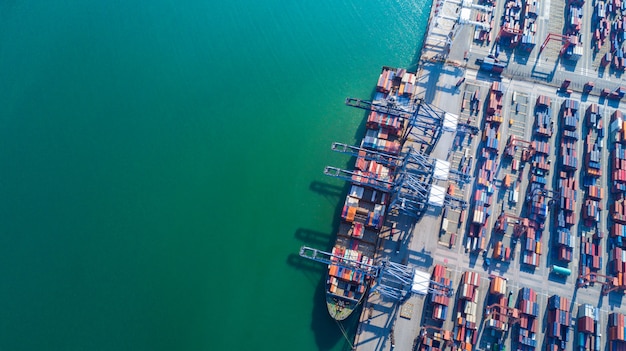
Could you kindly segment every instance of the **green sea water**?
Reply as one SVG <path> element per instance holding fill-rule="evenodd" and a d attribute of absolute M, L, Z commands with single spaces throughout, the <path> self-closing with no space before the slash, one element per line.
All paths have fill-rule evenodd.
<path fill-rule="evenodd" d="M 348 346 L 334 321 L 329 318 L 324 303 L 324 266 L 303 263 L 296 257 L 301 244 L 327 249 L 332 245 L 338 207 L 343 200 L 345 184 L 322 175 L 324 165 L 347 166 L 349 159 L 328 149 L 332 141 L 357 143 L 364 113 L 344 106 L 345 96 L 370 98 L 382 65 L 414 67 L 427 22 L 429 0 L 347 0 L 185 1 L 163 0 L 139 1 L 8 0 L 0 2 L 0 350 L 342 350 Z M 354 334 L 355 318 L 343 324 Z"/>

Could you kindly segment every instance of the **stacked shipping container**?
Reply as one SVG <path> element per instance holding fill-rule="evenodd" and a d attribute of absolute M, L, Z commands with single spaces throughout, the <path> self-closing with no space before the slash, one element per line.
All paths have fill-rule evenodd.
<path fill-rule="evenodd" d="M 577 343 L 575 350 L 580 351 L 600 351 L 600 339 L 598 333 L 598 309 L 588 304 L 584 304 L 578 306 L 577 332 Z"/>
<path fill-rule="evenodd" d="M 557 224 L 556 239 L 552 242 L 556 246 L 559 260 L 570 263 L 572 260 L 573 244 L 571 237 L 571 228 L 576 222 L 575 212 L 577 200 L 577 180 L 574 176 L 579 164 L 577 151 L 578 133 L 577 131 L 579 119 L 579 104 L 577 100 L 566 99 L 561 106 L 561 122 L 559 128 L 561 141 L 559 147 L 560 148 L 559 177 L 557 184 L 559 195 L 558 211 L 556 213 Z"/>
<path fill-rule="evenodd" d="M 601 243 L 603 235 L 598 229 L 597 225 L 600 220 L 601 202 L 604 196 L 604 192 L 600 182 L 600 178 L 602 173 L 601 156 L 601 141 L 604 135 L 603 128 L 602 112 L 600 108 L 597 104 L 590 104 L 586 111 L 585 116 L 588 134 L 585 138 L 585 171 L 583 185 L 585 188 L 585 197 L 582 208 L 582 216 L 585 221 L 586 226 L 595 228 L 593 232 L 583 232 L 581 238 L 579 271 L 581 275 L 590 276 L 591 273 L 598 272 L 602 266 L 602 260 Z"/>
<path fill-rule="evenodd" d="M 528 0 L 525 1 L 524 16 L 523 30 L 520 47 L 524 50 L 528 52 L 532 51 L 536 44 L 536 40 L 535 38 L 537 29 L 537 25 L 536 21 L 537 17 L 537 13 L 539 6 L 537 1 Z"/>
<path fill-rule="evenodd" d="M 403 76 L 404 70 L 400 69 L 401 70 L 396 70 L 392 68 L 387 67 L 383 67 L 382 71 L 379 77 L 376 88 L 377 88 L 377 91 L 387 94 L 390 93 L 393 83 L 393 81 L 397 75 Z"/>
<path fill-rule="evenodd" d="M 522 345 L 522 349 L 534 349 L 537 344 L 536 335 L 538 328 L 538 324 L 539 306 L 537 302 L 537 296 L 533 289 L 527 288 L 522 288 L 519 293 L 518 300 L 518 305 L 517 307 L 521 314 L 520 316 L 518 340 L 519 344 Z"/>
<path fill-rule="evenodd" d="M 401 95 L 412 96 L 416 91 L 416 75 L 408 72 L 403 75 L 402 74 L 401 82 L 399 88 L 398 94 Z"/>
<path fill-rule="evenodd" d="M 620 313 L 614 312 L 610 314 L 609 313 L 608 324 L 609 351 L 626 351 L 626 331 L 625 316 Z"/>
<path fill-rule="evenodd" d="M 392 141 L 387 139 L 389 135 L 388 131 L 384 127 L 377 130 L 371 129 L 366 130 L 366 134 L 361 143 L 361 147 L 370 149 L 395 155 L 397 155 L 400 151 L 401 144 L 396 140 Z"/>
<path fill-rule="evenodd" d="M 501 34 L 500 42 L 504 45 L 508 46 L 512 48 L 518 45 L 520 37 L 519 34 L 522 33 L 522 25 L 521 21 L 522 13 L 522 0 L 507 0 L 504 4 L 504 12 L 502 20 L 502 24 L 500 32 Z"/>
<path fill-rule="evenodd" d="M 602 65 L 605 66 L 610 62 L 613 69 L 617 71 L 622 71 L 626 70 L 626 51 L 623 44 L 626 38 L 626 3 L 622 0 L 607 0 L 602 7 L 596 6 L 598 17 L 601 13 L 605 15 L 601 20 L 596 30 L 595 36 L 599 43 L 603 43 L 608 38 L 610 42 L 610 51 L 607 53 L 608 57 L 603 58 Z M 611 22 L 609 24 L 609 18 L 611 18 Z M 597 45 L 599 50 L 601 45 Z"/>
<path fill-rule="evenodd" d="M 427 326 L 422 332 L 419 338 L 419 346 L 414 350 L 419 351 L 441 351 L 446 349 L 447 341 L 451 340 L 450 331 L 446 330 L 430 333 L 425 330 L 429 328 Z"/>
<path fill-rule="evenodd" d="M 451 298 L 444 293 L 440 294 L 430 293 L 430 301 L 433 306 L 432 318 L 436 320 L 442 321 L 446 319 L 448 307 Z M 449 277 L 449 273 L 445 267 L 441 265 L 435 265 L 432 273 L 431 280 L 437 284 L 431 283 L 431 289 L 438 290 L 446 289 L 447 291 L 452 289 L 452 283 Z M 444 286 L 448 288 L 443 288 Z"/>
<path fill-rule="evenodd" d="M 607 18 L 606 10 L 607 8 L 605 0 L 596 0 L 594 10 L 595 18 L 598 19 L 592 23 L 595 25 L 595 29 L 593 29 L 593 39 L 595 42 L 594 50 L 598 51 L 602 48 L 608 36 L 609 36 L 610 24 Z M 606 59 L 603 57 L 601 64 L 605 67 L 611 60 L 610 58 Z M 612 2 L 612 0 L 607 1 Z"/>
<path fill-rule="evenodd" d="M 508 306 L 507 299 L 505 295 L 507 290 L 507 279 L 497 276 L 491 276 L 491 278 L 488 299 L 487 301 L 488 305 L 485 309 L 486 317 L 485 321 L 486 323 L 486 327 L 502 332 L 508 331 L 509 325 L 509 321 L 507 315 L 505 312 Z"/>
<path fill-rule="evenodd" d="M 549 339 L 547 343 L 547 351 L 561 351 L 566 349 L 566 345 L 570 338 L 569 335 L 571 321 L 570 312 L 570 301 L 566 298 L 556 295 L 552 295 L 548 300 L 548 326 L 547 335 Z"/>
<path fill-rule="evenodd" d="M 490 13 L 483 13 L 477 10 L 476 15 L 476 21 L 482 23 L 488 24 L 489 30 L 482 26 L 476 26 L 474 34 L 474 40 L 482 42 L 486 40 L 486 41 L 491 42 L 492 38 L 491 28 L 494 28 L 494 20 L 493 11 Z M 493 1 L 484 1 L 485 5 L 493 7 L 494 3 Z"/>
<path fill-rule="evenodd" d="M 399 136 L 403 126 L 398 116 L 393 116 L 375 111 L 371 111 L 368 117 L 366 124 L 367 128 L 372 129 L 381 129 L 386 130 L 395 135 L 395 136 Z"/>
<path fill-rule="evenodd" d="M 582 23 L 583 13 L 582 4 L 573 3 L 568 6 L 568 31 L 567 29 L 568 34 L 572 34 L 575 35 L 579 33 L 581 28 Z"/>
<path fill-rule="evenodd" d="M 522 263 L 536 267 L 539 265 L 540 257 L 542 251 L 541 242 L 541 233 L 547 214 L 547 201 L 543 191 L 546 187 L 547 181 L 547 177 L 550 171 L 550 165 L 548 161 L 548 156 L 550 153 L 550 140 L 552 133 L 553 124 L 551 120 L 551 100 L 547 97 L 542 95 L 537 98 L 535 106 L 535 126 L 532 141 L 532 148 L 533 152 L 532 161 L 532 166 L 530 170 L 527 204 L 529 207 L 529 219 L 533 221 L 536 225 L 526 231 L 525 239 L 522 246 L 521 259 Z"/>
<path fill-rule="evenodd" d="M 623 275 L 626 271 L 626 251 L 620 247 L 614 246 L 609 252 L 609 259 L 610 263 L 608 269 L 609 269 L 609 273 L 615 276 Z"/>
<path fill-rule="evenodd" d="M 614 239 L 611 243 L 612 247 L 609 250 L 609 264 L 607 268 L 607 275 L 614 277 L 613 283 L 619 287 L 625 287 L 624 275 L 626 272 L 626 238 L 626 123 L 623 119 L 622 111 L 616 110 L 612 115 L 610 127 L 610 131 L 614 138 L 614 144 L 611 153 L 611 177 L 612 185 L 611 190 L 613 194 L 614 202 L 609 205 L 610 218 L 610 236 Z"/>
<path fill-rule="evenodd" d="M 472 272 L 464 272 L 462 276 L 460 286 L 458 291 L 459 297 L 457 304 L 457 312 L 453 334 L 461 349 L 471 351 L 474 344 L 476 346 L 478 334 L 477 330 L 478 294 L 478 290 L 480 283 L 480 277 L 478 273 Z"/>
<path fill-rule="evenodd" d="M 552 114 L 551 107 L 551 101 L 549 97 L 542 95 L 540 95 L 537 99 L 535 107 L 535 127 L 534 131 L 535 135 L 551 137 L 553 132 L 553 122 L 551 119 Z"/>
<path fill-rule="evenodd" d="M 502 121 L 502 112 L 501 114 L 503 92 L 501 83 L 495 81 L 491 87 L 488 97 L 488 107 L 485 112 L 485 123 L 483 135 L 484 146 L 480 152 L 480 156 L 478 160 L 476 174 L 476 183 L 473 200 L 473 208 L 471 216 L 472 221 L 467 235 L 466 246 L 468 250 L 476 251 L 483 250 L 486 244 L 486 237 L 488 217 L 491 215 L 491 210 L 492 196 L 494 192 L 493 182 L 497 167 L 500 136 L 499 128 Z"/>
<path fill-rule="evenodd" d="M 603 137 L 603 127 L 602 112 L 598 105 L 594 103 L 587 108 L 586 114 L 586 118 L 588 130 L 588 134 L 585 140 L 585 164 L 587 172 L 585 179 L 585 184 L 595 184 L 597 180 L 601 175 L 601 162 L 600 158 L 601 154 L 601 141 Z"/>
<path fill-rule="evenodd" d="M 502 110 L 503 96 L 502 83 L 495 81 L 497 82 L 493 82 L 488 96 L 488 105 L 485 118 L 486 122 L 494 123 L 497 131 L 499 124 L 503 122 Z"/>

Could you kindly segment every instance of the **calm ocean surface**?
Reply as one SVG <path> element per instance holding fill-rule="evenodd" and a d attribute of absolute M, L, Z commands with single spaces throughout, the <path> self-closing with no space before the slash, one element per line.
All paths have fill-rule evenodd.
<path fill-rule="evenodd" d="M 0 350 L 341 350 L 348 346 L 324 305 L 324 266 L 302 265 L 294 257 L 302 244 L 327 249 L 333 241 L 335 220 L 345 185 L 321 174 L 325 165 L 347 166 L 348 158 L 330 151 L 331 141 L 355 143 L 364 113 L 343 106 L 345 96 L 369 98 L 382 65 L 414 67 L 429 13 L 430 0 L 346 0 L 186 1 L 164 0 L 138 1 L 9 0 L 0 2 Z M 354 333 L 355 317 L 344 325 Z"/>

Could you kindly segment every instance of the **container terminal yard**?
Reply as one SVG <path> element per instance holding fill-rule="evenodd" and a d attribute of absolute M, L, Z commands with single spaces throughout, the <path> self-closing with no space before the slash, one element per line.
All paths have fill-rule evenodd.
<path fill-rule="evenodd" d="M 386 193 L 384 223 L 379 231 L 373 260 L 367 263 L 303 246 L 300 255 L 329 265 L 329 273 L 340 269 L 364 275 L 368 288 L 361 301 L 360 320 L 353 346 L 355 350 L 626 350 L 626 307 L 622 305 L 626 286 L 626 109 L 622 102 L 626 89 L 626 2 L 615 0 L 483 0 L 477 1 L 435 0 L 416 73 L 399 68 L 383 67 L 371 102 L 365 97 L 348 98 L 345 104 L 367 110 L 368 128 L 361 145 L 334 144 L 331 149 L 385 166 L 367 174 L 327 167 L 325 174 L 347 180 L 354 188 Z M 370 123 L 373 115 L 382 120 L 394 120 L 394 141 L 402 147 L 389 154 L 385 123 Z M 328 287 L 342 279 L 328 274 Z"/>

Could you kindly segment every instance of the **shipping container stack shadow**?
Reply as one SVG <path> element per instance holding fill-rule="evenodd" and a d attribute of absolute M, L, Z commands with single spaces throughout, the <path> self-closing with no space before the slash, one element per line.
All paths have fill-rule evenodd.
<path fill-rule="evenodd" d="M 578 189 L 583 172 L 579 172 L 579 177 L 575 178 L 575 174 L 580 168 L 580 158 L 577 152 L 578 148 L 579 134 L 580 105 L 578 101 L 565 99 L 558 110 L 557 127 L 555 139 L 555 149 L 556 161 L 552 183 L 552 188 L 558 196 L 553 200 L 557 203 L 552 208 L 549 230 L 551 245 L 549 245 L 550 250 L 555 249 L 548 256 L 547 267 L 557 267 L 570 270 L 569 264 L 573 261 L 574 243 L 580 235 L 580 226 L 573 230 L 577 222 L 576 218 Z M 555 269 L 552 269 L 547 278 L 551 281 L 563 284 L 567 284 L 567 276 L 557 275 Z"/>
<path fill-rule="evenodd" d="M 501 83 L 494 80 L 483 105 L 483 117 L 480 123 L 480 128 L 483 132 L 481 140 L 478 144 L 475 156 L 476 166 L 474 171 L 475 177 L 471 190 L 472 198 L 468 212 L 468 219 L 466 225 L 466 231 L 464 236 L 466 252 L 470 252 L 469 256 L 471 268 L 475 267 L 479 252 L 484 251 L 488 242 L 488 233 L 492 230 L 488 226 L 488 218 L 492 215 L 493 193 L 493 184 L 496 179 L 496 171 L 498 167 L 498 153 L 501 133 L 500 126 L 503 120 L 502 111 L 503 92 Z"/>
<path fill-rule="evenodd" d="M 605 234 L 600 225 L 601 216 L 606 215 L 600 210 L 604 207 L 602 203 L 606 193 L 605 188 L 601 186 L 600 181 L 603 166 L 601 156 L 602 141 L 604 137 L 603 120 L 603 112 L 597 104 L 590 104 L 585 111 L 582 127 L 583 152 L 584 158 L 583 168 L 579 175 L 579 184 L 583 184 L 583 204 L 581 210 L 581 217 L 577 222 L 580 241 L 580 250 L 578 271 L 580 276 L 592 273 L 600 273 L 603 268 L 602 259 L 602 250 Z"/>
<path fill-rule="evenodd" d="M 609 182 L 607 224 L 608 234 L 606 240 L 606 250 L 609 258 L 606 263 L 604 274 L 615 279 L 619 285 L 623 285 L 623 275 L 625 268 L 624 257 L 626 254 L 623 249 L 626 236 L 626 212 L 624 204 L 624 194 L 626 194 L 626 173 L 624 165 L 626 164 L 626 151 L 623 145 L 626 138 L 624 126 L 624 121 L 622 112 L 618 109 L 613 112 L 611 116 L 607 138 L 607 146 L 609 149 L 609 173 L 611 176 L 607 179 Z M 609 306 L 614 307 L 620 307 L 622 302 L 623 293 L 617 291 L 613 291 L 608 294 L 607 298 Z M 602 306 L 605 297 L 601 294 L 599 298 L 598 306 Z"/>
<path fill-rule="evenodd" d="M 605 295 L 600 294 L 599 302 L 598 303 L 598 307 L 602 307 L 603 305 L 603 297 L 605 296 L 607 297 L 608 305 L 610 308 L 614 309 L 623 307 L 624 293 L 619 291 L 612 291 Z"/>
<path fill-rule="evenodd" d="M 609 97 L 605 95 L 601 95 L 598 102 L 599 105 L 605 105 L 614 109 L 618 109 L 620 106 L 620 100 L 618 99 L 607 98 Z"/>
<path fill-rule="evenodd" d="M 540 330 L 545 331 L 543 334 L 542 342 L 539 349 L 542 350 L 546 350 L 550 351 L 551 350 L 547 348 L 548 346 L 548 337 L 549 329 L 548 331 L 549 326 L 548 315 L 547 310 L 544 310 L 543 317 L 541 320 L 541 326 Z"/>

